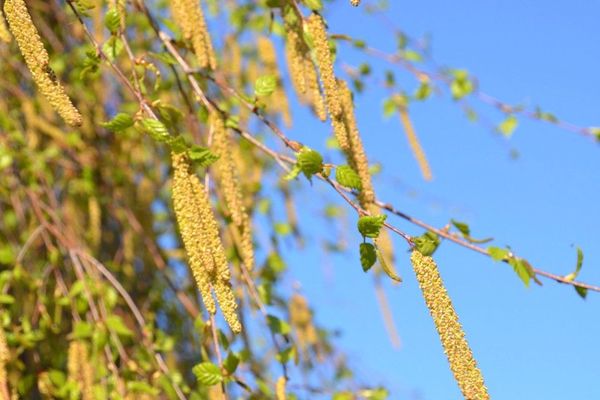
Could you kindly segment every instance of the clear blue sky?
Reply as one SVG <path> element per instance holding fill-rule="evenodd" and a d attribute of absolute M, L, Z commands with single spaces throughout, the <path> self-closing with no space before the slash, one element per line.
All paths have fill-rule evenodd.
<path fill-rule="evenodd" d="M 510 141 L 466 120 L 457 106 L 447 97 L 412 106 L 412 118 L 432 165 L 434 182 L 423 183 L 397 118 L 383 119 L 381 103 L 385 93 L 372 85 L 365 95 L 357 96 L 357 118 L 372 162 L 381 162 L 385 168 L 375 182 L 379 196 L 413 215 L 440 227 L 453 218 L 469 222 L 474 236 L 493 236 L 500 247 L 507 244 L 537 267 L 561 274 L 569 273 L 575 265 L 575 245 L 583 248 L 585 257 L 581 280 L 600 284 L 599 184 L 600 146 L 593 141 L 543 123 L 522 121 Z M 600 58 L 599 3 L 581 0 L 538 2 L 510 0 L 491 2 L 457 0 L 452 2 L 432 1 L 406 2 L 392 1 L 388 17 L 411 36 L 432 35 L 434 56 L 441 64 L 467 69 L 478 77 L 482 90 L 504 100 L 538 105 L 569 121 L 585 126 L 600 124 Z M 591 292 L 584 302 L 571 288 L 543 279 L 544 287 L 525 288 L 509 267 L 445 242 L 435 256 L 494 400 L 537 399 L 600 399 L 600 294 Z M 321 324 L 342 330 L 341 345 L 362 382 L 387 386 L 393 399 L 447 400 L 461 398 L 414 278 L 402 240 L 395 239 L 399 259 L 397 264 L 406 282 L 396 287 L 386 285 L 403 348 L 394 351 L 387 338 L 374 295 L 371 276 L 362 273 L 355 250 L 346 256 L 323 256 L 315 237 L 303 251 L 289 247 L 290 286 L 296 281 L 318 311 L 316 317 Z M 354 10 L 344 1 L 337 1 L 326 8 L 331 31 L 366 39 L 373 46 L 394 51 L 395 39 L 379 21 Z M 313 187 L 300 193 L 306 232 L 321 224 L 318 198 L 327 198 L 329 190 L 316 181 Z M 290 134 L 324 151 L 328 127 L 297 122 Z M 354 230 L 355 216 L 348 210 L 351 247 L 361 241 Z M 422 231 L 392 216 L 389 221 L 413 235 Z M 362 60 L 343 45 L 340 57 L 356 65 Z M 502 116 L 488 108 L 486 116 L 499 122 Z M 509 156 L 514 147 L 521 155 L 516 161 Z M 405 88 L 411 91 L 416 86 L 412 82 Z M 375 68 L 386 66 L 376 61 Z"/>

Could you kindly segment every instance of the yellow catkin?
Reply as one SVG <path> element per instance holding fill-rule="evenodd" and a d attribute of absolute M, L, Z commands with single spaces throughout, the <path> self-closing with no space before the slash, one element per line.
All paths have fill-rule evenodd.
<path fill-rule="evenodd" d="M 343 108 L 343 113 L 347 136 L 347 148 L 344 148 L 340 142 L 340 146 L 346 153 L 350 164 L 357 172 L 361 181 L 362 189 L 360 193 L 359 199 L 361 206 L 365 207 L 374 202 L 375 196 L 370 174 L 369 169 L 368 160 L 362 142 L 355 117 L 352 93 L 345 81 L 340 80 L 338 84 L 341 101 Z"/>
<path fill-rule="evenodd" d="M 101 239 L 102 229 L 101 222 L 102 214 L 99 202 L 97 197 L 90 197 L 88 200 L 88 218 L 89 224 L 88 235 L 91 247 L 97 249 L 100 243 Z"/>
<path fill-rule="evenodd" d="M 10 43 L 12 39 L 12 37 L 9 31 L 5 21 L 4 17 L 0 11 L 0 41 L 2 41 L 6 43 Z"/>
<path fill-rule="evenodd" d="M 257 46 L 258 54 L 264 66 L 264 72 L 276 78 L 278 82 L 277 88 L 271 96 L 269 104 L 273 110 L 280 113 L 286 126 L 290 127 L 292 122 L 291 119 L 291 115 L 287 98 L 285 91 L 281 84 L 282 81 L 277 62 L 276 50 L 271 40 L 261 35 L 257 40 Z"/>
<path fill-rule="evenodd" d="M 307 86 L 304 68 L 304 55 L 303 57 L 305 43 L 304 43 L 296 28 L 290 24 L 286 24 L 286 40 L 285 44 L 286 58 L 290 78 L 295 89 L 299 97 L 302 99 L 306 92 Z"/>
<path fill-rule="evenodd" d="M 88 356 L 88 350 L 86 344 L 78 340 L 70 341 L 68 352 L 68 366 L 67 364 L 69 378 L 78 385 L 81 391 L 81 398 L 84 400 L 93 400 L 95 397 L 93 391 L 94 378 L 93 373 L 93 369 Z"/>
<path fill-rule="evenodd" d="M 6 366 L 10 358 L 9 350 L 4 332 L 4 331 L 0 326 L 0 400 L 7 400 L 10 398 L 7 377 L 7 370 Z"/>
<path fill-rule="evenodd" d="M 241 331 L 241 326 L 237 314 L 237 306 L 230 282 L 230 272 L 222 242 L 220 238 L 218 225 L 211 208 L 210 200 L 204 187 L 196 175 L 190 171 L 190 165 L 186 155 L 173 153 L 172 157 L 173 169 L 173 201 L 176 217 L 190 266 L 205 305 L 210 314 L 215 314 L 216 308 L 211 292 L 211 287 L 214 292 L 225 319 L 232 330 L 237 333 Z"/>
<path fill-rule="evenodd" d="M 23 0 L 6 0 L 4 6 L 4 10 L 9 26 L 10 30 L 14 37 L 34 80 L 40 91 L 54 109 L 68 125 L 75 126 L 81 125 L 82 121 L 81 115 L 72 103 L 65 91 L 63 87 L 57 79 L 49 65 L 49 56 L 34 25 Z"/>
<path fill-rule="evenodd" d="M 294 327 L 299 347 L 301 348 L 305 356 L 310 346 L 315 346 L 318 342 L 318 336 L 317 331 L 313 323 L 312 314 L 305 298 L 298 294 L 294 294 L 290 299 L 288 307 L 289 317 L 291 325 Z"/>
<path fill-rule="evenodd" d="M 304 69 L 306 78 L 307 90 L 307 94 L 309 102 L 312 106 L 315 113 L 321 121 L 325 121 L 327 119 L 327 115 L 325 101 L 321 92 L 317 74 L 313 63 L 311 59 L 307 58 L 304 62 Z"/>
<path fill-rule="evenodd" d="M 312 37 L 313 45 L 315 52 L 315 56 L 324 90 L 327 107 L 332 118 L 341 116 L 342 108 L 340 103 L 336 79 L 334 74 L 333 61 L 328 41 L 326 28 L 322 17 L 317 14 L 312 14 L 307 21 L 307 26 Z"/>
<path fill-rule="evenodd" d="M 448 294 L 444 286 L 435 262 L 431 257 L 425 256 L 415 249 L 411 255 L 411 262 L 424 298 L 438 332 L 451 369 L 463 395 L 468 400 L 485 400 L 489 399 L 482 375 L 476 363 Z"/>
<path fill-rule="evenodd" d="M 407 107 L 400 105 L 399 110 L 400 119 L 406 134 L 411 150 L 417 161 L 424 179 L 428 181 L 432 180 L 432 172 L 424 151 L 416 134 L 408 113 Z"/>
<path fill-rule="evenodd" d="M 280 376 L 282 377 L 279 377 L 276 383 L 276 392 L 275 390 L 276 396 L 276 400 L 286 400 L 286 379 L 284 376 Z"/>
<path fill-rule="evenodd" d="M 234 83 L 238 85 L 241 80 L 242 72 L 242 53 L 236 36 L 230 35 L 225 39 L 225 49 L 227 61 L 223 66 L 224 70 L 228 76 L 229 80 Z"/>
<path fill-rule="evenodd" d="M 225 198 L 226 207 L 232 219 L 240 234 L 240 250 L 243 262 L 248 269 L 253 269 L 254 263 L 254 255 L 252 235 L 251 220 L 245 207 L 243 201 L 243 197 L 240 185 L 238 171 L 232 155 L 232 144 L 228 136 L 223 117 L 221 114 L 215 111 L 210 114 L 209 121 L 213 134 L 213 149 L 220 159 L 214 165 L 219 185 Z"/>
<path fill-rule="evenodd" d="M 198 60 L 199 65 L 204 68 L 216 69 L 216 59 L 210 35 L 207 28 L 201 4 L 198 4 L 198 0 L 171 0 L 171 7 L 175 21 L 181 28 L 184 38 L 191 41 L 194 52 Z"/>

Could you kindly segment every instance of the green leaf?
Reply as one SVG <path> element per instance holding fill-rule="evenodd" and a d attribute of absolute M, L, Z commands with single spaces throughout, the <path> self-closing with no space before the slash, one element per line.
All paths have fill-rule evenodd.
<path fill-rule="evenodd" d="M 574 287 L 577 293 L 580 297 L 584 299 L 587 297 L 588 289 L 580 286 L 574 286 Z"/>
<path fill-rule="evenodd" d="M 73 339 L 82 339 L 91 337 L 94 330 L 92 326 L 92 325 L 87 322 L 83 321 L 77 321 L 79 322 L 75 322 L 75 324 L 73 328 Z"/>
<path fill-rule="evenodd" d="M 440 244 L 440 240 L 438 235 L 433 232 L 427 231 L 422 235 L 413 239 L 413 243 L 415 244 L 415 248 L 422 254 L 426 256 L 431 256 L 437 249 Z"/>
<path fill-rule="evenodd" d="M 374 245 L 370 243 L 361 243 L 359 251 L 360 253 L 360 260 L 363 271 L 366 272 L 374 265 L 377 259 L 377 254 Z"/>
<path fill-rule="evenodd" d="M 362 188 L 362 184 L 359 175 L 349 166 L 347 165 L 337 166 L 335 176 L 336 180 L 339 184 L 343 186 L 351 189 L 355 189 L 360 191 Z"/>
<path fill-rule="evenodd" d="M 295 356 L 295 348 L 294 346 L 290 346 L 280 351 L 276 356 L 277 361 L 281 363 L 286 363 Z"/>
<path fill-rule="evenodd" d="M 364 236 L 362 237 L 377 238 L 379 235 L 380 229 L 381 229 L 387 217 L 386 215 L 376 215 L 374 216 L 363 216 L 359 218 L 357 225 L 359 232 Z"/>
<path fill-rule="evenodd" d="M 142 393 L 157 396 L 159 395 L 160 391 L 152 386 L 145 382 L 139 381 L 131 381 L 127 382 L 127 387 L 128 391 L 135 393 Z"/>
<path fill-rule="evenodd" d="M 455 100 L 458 100 L 472 93 L 474 89 L 474 84 L 469 78 L 467 70 L 453 70 L 452 74 L 454 78 L 452 82 L 450 87 L 452 95 Z"/>
<path fill-rule="evenodd" d="M 288 323 L 272 315 L 267 315 L 267 323 L 272 332 L 281 334 L 282 335 L 286 335 L 290 333 L 291 329 Z"/>
<path fill-rule="evenodd" d="M 468 225 L 468 224 L 451 219 L 451 223 L 465 236 L 469 236 L 470 234 L 470 229 Z"/>
<path fill-rule="evenodd" d="M 115 36 L 111 36 L 104 44 L 102 47 L 102 51 L 111 63 L 117 56 L 122 52 L 124 45 L 120 38 Z"/>
<path fill-rule="evenodd" d="M 377 388 L 375 389 L 368 389 L 362 390 L 358 393 L 366 400 L 385 400 L 389 397 L 389 392 L 384 388 Z"/>
<path fill-rule="evenodd" d="M 421 54 L 413 50 L 405 50 L 407 51 L 403 51 L 403 57 L 407 60 L 413 62 L 421 62 L 423 59 Z"/>
<path fill-rule="evenodd" d="M 196 376 L 199 383 L 205 386 L 213 386 L 223 381 L 223 377 L 221 371 L 219 367 L 210 362 L 203 362 L 193 367 L 192 371 Z"/>
<path fill-rule="evenodd" d="M 170 140 L 170 136 L 168 131 L 165 125 L 161 121 L 151 118 L 146 118 L 141 121 L 143 129 L 147 133 L 155 140 L 162 143 L 168 142 Z"/>
<path fill-rule="evenodd" d="M 301 151 L 298 153 L 297 160 L 297 164 L 306 177 L 309 178 L 313 175 L 322 171 L 323 167 L 323 158 L 318 152 L 307 147 L 303 147 Z"/>
<path fill-rule="evenodd" d="M 196 166 L 204 168 L 208 167 L 219 159 L 219 156 L 211 152 L 210 149 L 196 145 L 193 145 L 188 151 L 188 155 L 190 159 Z"/>
<path fill-rule="evenodd" d="M 223 366 L 227 372 L 231 375 L 234 373 L 238 366 L 240 361 L 239 357 L 236 354 L 232 352 L 228 352 L 228 354 L 223 363 Z"/>
<path fill-rule="evenodd" d="M 292 180 L 297 178 L 298 176 L 302 171 L 300 167 L 296 164 L 286 175 L 284 175 L 283 179 L 287 181 Z"/>
<path fill-rule="evenodd" d="M 275 76 L 271 75 L 265 75 L 258 78 L 255 82 L 255 86 L 254 90 L 256 96 L 261 97 L 268 96 L 272 94 L 275 90 L 277 86 L 277 80 Z"/>
<path fill-rule="evenodd" d="M 393 98 L 388 98 L 384 101 L 383 105 L 383 109 L 384 117 L 389 117 L 393 115 L 398 109 L 397 103 L 395 102 Z"/>
<path fill-rule="evenodd" d="M 116 315 L 111 315 L 106 318 L 106 324 L 107 328 L 108 328 L 116 333 L 120 336 L 129 336 L 129 337 L 133 336 L 133 332 L 127 327 L 120 316 Z"/>
<path fill-rule="evenodd" d="M 14 297 L 8 294 L 0 294 L 0 304 L 2 304 L 9 305 L 14 303 L 15 299 Z"/>
<path fill-rule="evenodd" d="M 512 257 L 507 261 L 513 268 L 513 269 L 519 277 L 522 280 L 526 287 L 529 287 L 530 281 L 535 275 L 535 274 L 530 264 L 525 260 L 521 258 L 517 257 Z"/>
<path fill-rule="evenodd" d="M 577 247 L 577 258 L 576 267 L 575 271 L 565 276 L 564 275 L 564 279 L 570 282 L 576 279 L 582 267 L 583 261 L 584 256 L 582 251 L 581 248 Z"/>
<path fill-rule="evenodd" d="M 113 34 L 117 32 L 120 26 L 120 15 L 117 9 L 116 8 L 112 8 L 107 11 L 107 12 L 104 18 L 104 24 L 107 29 Z"/>
<path fill-rule="evenodd" d="M 431 95 L 432 89 L 428 82 L 422 82 L 415 92 L 414 97 L 418 100 L 425 100 Z"/>
<path fill-rule="evenodd" d="M 487 248 L 487 251 L 491 258 L 495 261 L 503 261 L 508 259 L 510 255 L 510 250 L 497 247 L 491 246 Z"/>
<path fill-rule="evenodd" d="M 511 114 L 511 115 L 507 116 L 505 120 L 499 124 L 498 129 L 504 136 L 509 137 L 512 135 L 518 124 L 518 120 L 515 116 Z"/>
<path fill-rule="evenodd" d="M 130 127 L 134 124 L 134 120 L 129 114 L 123 113 L 119 113 L 114 116 L 111 120 L 103 123 L 101 125 L 106 128 L 112 131 L 117 132 L 122 131 Z"/>

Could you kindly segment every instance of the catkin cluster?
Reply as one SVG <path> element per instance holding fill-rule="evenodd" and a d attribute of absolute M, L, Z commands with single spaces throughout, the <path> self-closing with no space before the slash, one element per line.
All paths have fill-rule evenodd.
<path fill-rule="evenodd" d="M 76 383 L 79 387 L 81 391 L 81 398 L 84 400 L 94 400 L 95 396 L 93 390 L 94 378 L 92 366 L 89 359 L 88 350 L 86 345 L 83 341 L 75 340 L 70 342 L 68 352 L 68 364 L 67 366 L 69 379 Z"/>
<path fill-rule="evenodd" d="M 441 279 L 436 263 L 431 257 L 425 256 L 415 249 L 411 255 L 411 262 L 424 298 L 440 337 L 442 345 L 449 361 L 450 367 L 465 399 L 470 400 L 485 400 L 490 399 L 482 375 L 476 363 L 450 299 Z"/>
<path fill-rule="evenodd" d="M 305 354 L 310 346 L 315 346 L 318 342 L 318 338 L 317 331 L 313 323 L 311 311 L 305 298 L 298 294 L 294 294 L 290 300 L 288 308 L 290 323 L 295 328 L 297 340 L 299 346 Z"/>
<path fill-rule="evenodd" d="M 419 141 L 409 116 L 408 111 L 406 106 L 400 106 L 399 111 L 400 119 L 406 134 L 411 149 L 417 161 L 424 179 L 428 181 L 432 179 L 431 169 L 423 149 Z"/>
<path fill-rule="evenodd" d="M 264 73 L 276 77 L 278 84 L 276 89 L 269 98 L 269 107 L 274 111 L 280 113 L 286 126 L 290 127 L 292 123 L 290 110 L 286 94 L 282 84 L 282 80 L 277 63 L 275 47 L 270 39 L 266 37 L 260 36 L 257 41 L 257 46 L 258 54 L 264 67 Z"/>
<path fill-rule="evenodd" d="M 189 161 L 184 153 L 172 153 L 173 176 L 172 195 L 175 214 L 191 269 L 202 297 L 203 302 L 209 313 L 216 314 L 215 302 L 211 290 L 213 291 L 225 318 L 232 330 L 237 333 L 241 331 L 241 326 L 237 314 L 237 305 L 230 281 L 230 273 L 224 249 L 219 234 L 218 225 L 211 208 L 209 197 L 198 177 L 191 172 Z"/>
<path fill-rule="evenodd" d="M 202 4 L 198 4 L 198 0 L 171 0 L 171 6 L 172 12 L 176 23 L 181 27 L 183 37 L 187 40 L 191 41 L 194 52 L 198 60 L 199 65 L 204 68 L 216 69 L 216 59 L 209 31 L 208 31 L 201 5 Z"/>
<path fill-rule="evenodd" d="M 214 164 L 217 179 L 225 200 L 225 205 L 236 228 L 242 260 L 244 264 L 247 268 L 252 269 L 254 265 L 254 255 L 252 235 L 251 220 L 245 207 L 243 201 L 242 193 L 239 181 L 239 175 L 232 154 L 232 143 L 230 142 L 222 115 L 218 111 L 213 111 L 210 115 L 209 123 L 211 127 L 213 135 L 213 150 L 219 156 L 219 160 Z"/>
<path fill-rule="evenodd" d="M 36 84 L 43 95 L 66 123 L 72 126 L 78 126 L 82 124 L 82 116 L 72 103 L 68 96 L 49 65 L 49 57 L 36 28 L 33 23 L 26 6 L 24 0 L 6 0 L 4 4 L 4 12 L 9 25 L 10 30 L 15 39 Z"/>
<path fill-rule="evenodd" d="M 326 112 L 325 102 L 322 96 L 316 69 L 310 54 L 310 50 L 303 37 L 303 32 L 302 21 L 289 11 L 285 19 L 286 45 L 285 43 L 286 59 L 290 77 L 295 90 L 301 102 L 310 105 L 320 120 L 325 121 L 327 117 Z"/>

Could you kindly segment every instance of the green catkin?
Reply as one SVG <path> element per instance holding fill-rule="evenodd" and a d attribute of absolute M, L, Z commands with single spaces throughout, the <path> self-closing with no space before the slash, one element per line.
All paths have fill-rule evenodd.
<path fill-rule="evenodd" d="M 208 31 L 203 13 L 201 4 L 198 4 L 198 0 L 171 0 L 171 8 L 175 21 L 181 28 L 184 38 L 191 41 L 194 52 L 198 60 L 199 65 L 204 68 L 216 69 L 216 59 L 210 35 Z"/>
<path fill-rule="evenodd" d="M 404 129 L 412 152 L 417 161 L 423 177 L 427 182 L 433 179 L 430 166 L 419 140 L 409 116 L 407 106 L 399 106 L 399 112 L 400 118 Z"/>
<path fill-rule="evenodd" d="M 325 24 L 321 16 L 317 14 L 312 14 L 307 21 L 308 29 L 312 37 L 313 45 L 315 53 L 316 62 L 318 66 L 322 84 L 324 89 L 325 99 L 329 113 L 333 118 L 340 117 L 342 112 L 333 65 L 333 60 L 329 46 Z"/>
<path fill-rule="evenodd" d="M 215 169 L 219 185 L 225 198 L 226 207 L 240 235 L 240 251 L 244 264 L 248 269 L 252 270 L 254 265 L 254 256 L 251 221 L 246 208 L 243 202 L 243 197 L 239 180 L 239 174 L 232 155 L 232 144 L 228 137 L 224 119 L 220 113 L 213 111 L 209 117 L 209 123 L 212 129 L 213 135 L 213 148 L 219 159 L 215 164 Z"/>
<path fill-rule="evenodd" d="M 413 250 L 411 256 L 411 262 L 428 309 L 429 309 L 456 381 L 466 400 L 488 400 L 489 396 L 481 372 L 478 368 L 449 296 L 445 288 L 434 260 L 430 257 L 424 256 L 417 250 Z"/>
<path fill-rule="evenodd" d="M 38 32 L 29 14 L 24 0 L 6 0 L 4 4 L 4 11 L 11 32 L 14 37 L 34 80 L 40 91 L 54 109 L 69 126 L 80 126 L 82 122 L 82 116 L 73 104 L 60 83 L 49 66 L 49 57 Z"/>

